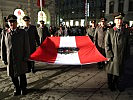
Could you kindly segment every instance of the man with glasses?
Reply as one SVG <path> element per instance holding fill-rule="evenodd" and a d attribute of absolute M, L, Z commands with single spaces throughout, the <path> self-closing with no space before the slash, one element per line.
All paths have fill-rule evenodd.
<path fill-rule="evenodd" d="M 37 31 L 36 26 L 30 24 L 30 17 L 28 16 L 24 16 L 23 19 L 25 23 L 24 27 L 22 28 L 28 33 L 29 37 L 30 49 L 30 54 L 32 54 L 36 49 L 36 43 L 39 47 L 40 43 L 39 36 Z M 33 61 L 28 61 L 28 72 L 31 72 L 31 70 L 34 74 L 35 72 L 34 63 L 36 62 Z"/>
<path fill-rule="evenodd" d="M 27 88 L 26 90 L 27 84 L 26 74 L 27 61 L 29 57 L 30 53 L 29 48 L 29 40 L 28 35 L 26 31 L 17 27 L 17 17 L 15 15 L 11 14 L 7 17 L 8 23 L 10 28 L 6 31 L 3 31 L 2 35 L 1 44 L 1 58 L 5 65 L 7 65 L 7 72 L 9 76 L 10 76 L 13 83 L 15 87 L 14 96 L 22 95 L 26 95 L 27 93 Z"/>

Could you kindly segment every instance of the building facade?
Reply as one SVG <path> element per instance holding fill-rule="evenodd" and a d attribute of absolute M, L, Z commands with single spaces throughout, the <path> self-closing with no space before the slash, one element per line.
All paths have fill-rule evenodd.
<path fill-rule="evenodd" d="M 48 26 L 53 25 L 51 26 L 56 26 L 55 5 L 55 0 L 45 0 L 45 4 L 42 8 L 42 12 L 44 12 L 39 15 L 39 11 L 41 10 L 40 7 L 37 6 L 37 0 L 0 0 L 0 23 L 1 27 L 4 27 L 5 20 L 4 20 L 6 17 L 7 16 L 10 14 L 16 14 L 20 22 L 21 22 L 22 19 L 20 18 L 23 17 L 25 15 L 27 15 L 31 17 L 31 23 L 35 25 L 37 25 L 37 24 L 39 20 L 39 16 L 41 16 L 45 18 L 45 23 Z M 19 24 L 22 25 L 22 24 L 23 23 Z M 44 16 L 45 14 L 45 17 Z"/>
<path fill-rule="evenodd" d="M 114 16 L 121 12 L 123 12 L 125 14 L 124 21 L 129 23 L 130 26 L 132 26 L 133 22 L 133 0 L 106 0 L 106 12 L 105 16 L 107 17 L 108 21 L 112 22 L 111 21 L 113 22 L 114 18 Z"/>
<path fill-rule="evenodd" d="M 89 24 L 91 20 L 92 20 L 96 19 L 95 20 L 99 21 L 100 18 L 104 16 L 106 0 L 56 0 L 57 12 L 58 19 L 59 23 L 60 23 L 64 22 L 63 23 L 68 26 L 83 26 L 87 23 L 86 22 Z"/>

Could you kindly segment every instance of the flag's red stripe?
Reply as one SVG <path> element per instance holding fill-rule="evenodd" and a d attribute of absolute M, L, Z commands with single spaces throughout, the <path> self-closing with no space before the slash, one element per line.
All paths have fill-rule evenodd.
<path fill-rule="evenodd" d="M 37 0 L 37 6 L 41 7 L 40 6 L 40 0 Z M 44 8 L 45 4 L 45 0 L 42 0 L 42 5 Z"/>
<path fill-rule="evenodd" d="M 49 38 L 45 38 L 47 39 L 42 43 L 40 47 L 38 47 L 38 48 L 30 57 L 31 60 L 42 61 L 43 62 L 54 63 L 56 59 L 57 55 L 57 51 L 58 53 L 57 49 L 59 48 L 60 41 L 60 37 L 47 37 Z"/>
<path fill-rule="evenodd" d="M 79 49 L 79 53 L 78 51 L 79 57 L 81 64 L 91 63 L 104 61 L 107 60 L 103 55 L 101 55 L 91 40 L 88 36 L 83 36 L 85 37 L 80 36 L 74 37 L 76 38 L 75 41 L 76 39 L 76 44 Z"/>

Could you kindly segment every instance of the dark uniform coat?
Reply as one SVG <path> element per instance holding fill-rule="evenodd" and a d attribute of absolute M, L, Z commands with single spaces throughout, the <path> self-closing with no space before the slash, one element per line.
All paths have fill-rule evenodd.
<path fill-rule="evenodd" d="M 30 50 L 30 54 L 32 54 L 36 49 L 36 42 L 39 47 L 40 43 L 39 37 L 36 27 L 37 26 L 31 25 L 28 27 L 24 27 L 25 31 L 27 32 L 29 36 Z"/>
<path fill-rule="evenodd" d="M 88 35 L 92 41 L 94 41 L 95 29 L 96 28 L 89 27 L 87 30 L 87 34 L 85 35 Z"/>
<path fill-rule="evenodd" d="M 124 28 L 123 28 L 120 30 L 118 30 L 115 26 L 114 29 L 112 28 L 108 30 L 105 38 L 105 45 L 106 57 L 108 58 L 112 58 L 107 65 L 106 69 L 107 71 L 107 73 L 112 74 L 117 76 L 121 75 L 121 74 L 123 71 L 123 67 L 126 56 L 127 46 L 126 48 L 127 44 L 126 46 L 127 42 L 127 38 L 128 38 L 127 36 L 128 32 L 127 34 Z"/>
<path fill-rule="evenodd" d="M 15 77 L 26 73 L 27 61 L 29 57 L 30 53 L 29 48 L 29 40 L 27 32 L 25 30 L 17 28 L 14 32 L 11 32 L 10 28 L 7 32 L 3 33 L 5 32 L 2 33 L 1 46 L 1 56 L 2 60 L 6 62 L 6 60 L 8 64 L 7 67 L 7 72 L 9 76 L 11 76 Z"/>
<path fill-rule="evenodd" d="M 48 33 L 48 29 L 45 25 L 44 27 L 41 27 L 37 28 L 38 34 L 40 38 L 40 43 L 42 43 L 45 39 L 46 37 L 50 36 L 49 31 Z"/>

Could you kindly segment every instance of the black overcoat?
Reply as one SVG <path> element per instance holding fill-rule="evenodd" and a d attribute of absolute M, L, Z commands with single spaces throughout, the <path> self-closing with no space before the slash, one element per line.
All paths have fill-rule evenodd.
<path fill-rule="evenodd" d="M 27 28 L 28 27 L 24 27 L 25 31 L 27 32 L 29 36 L 30 50 L 30 54 L 32 54 L 36 49 L 36 43 L 39 47 L 40 43 L 39 37 L 36 26 L 32 25 L 31 25 Z"/>
<path fill-rule="evenodd" d="M 17 28 L 14 32 L 11 32 L 10 28 L 7 32 L 3 32 L 2 34 L 1 45 L 1 57 L 2 61 L 7 61 L 8 65 L 7 66 L 7 73 L 9 76 L 13 76 L 16 77 L 22 74 L 26 73 L 27 63 L 27 61 L 29 57 L 30 53 L 29 40 L 27 32 L 25 30 Z"/>
<path fill-rule="evenodd" d="M 112 58 L 107 65 L 106 69 L 107 73 L 112 74 L 118 76 L 122 74 L 124 70 L 124 62 L 127 60 L 124 58 L 127 58 L 127 49 L 128 35 L 127 31 L 123 28 L 120 30 L 119 30 L 115 27 L 113 28 L 112 28 L 108 30 L 106 35 L 105 38 L 105 47 L 106 57 L 108 58 Z"/>

